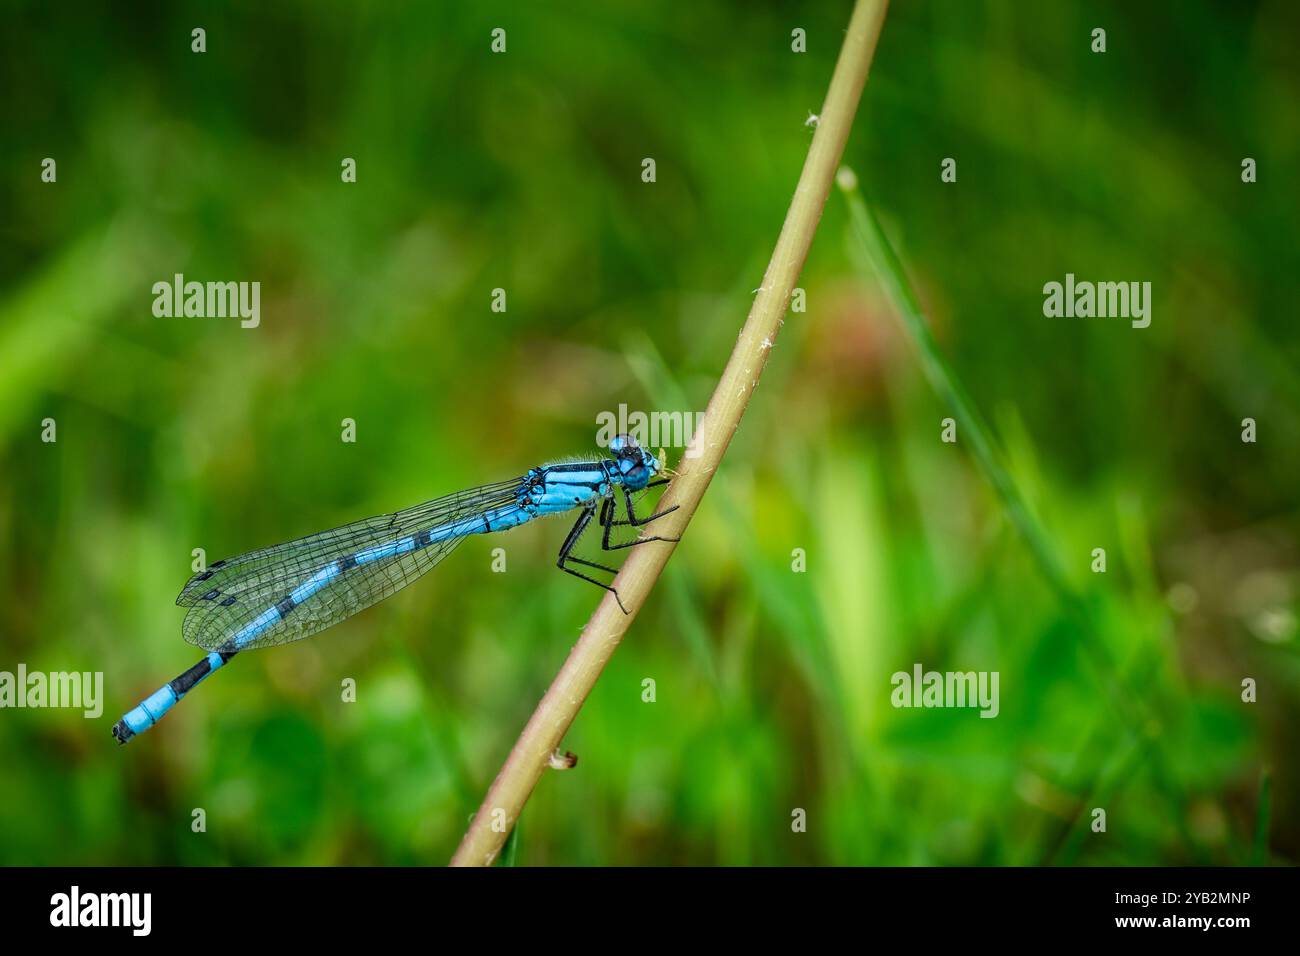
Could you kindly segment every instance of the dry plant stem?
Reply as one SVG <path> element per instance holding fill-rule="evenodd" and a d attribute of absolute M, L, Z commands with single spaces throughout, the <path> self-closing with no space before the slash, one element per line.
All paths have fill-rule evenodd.
<path fill-rule="evenodd" d="M 654 534 L 677 537 L 683 534 L 737 429 L 781 327 L 793 289 L 806 259 L 847 140 L 887 7 L 887 0 L 857 0 L 805 164 L 778 241 L 742 332 L 697 431 L 690 456 L 684 458 L 656 510 L 679 509 L 655 523 Z M 525 803 L 598 678 L 676 548 L 672 543 L 653 543 L 632 550 L 614 582 L 629 613 L 625 615 L 612 595 L 607 594 L 588 622 L 566 662 L 528 722 L 467 831 L 452 861 L 452 865 L 490 865 L 498 854 Z"/>

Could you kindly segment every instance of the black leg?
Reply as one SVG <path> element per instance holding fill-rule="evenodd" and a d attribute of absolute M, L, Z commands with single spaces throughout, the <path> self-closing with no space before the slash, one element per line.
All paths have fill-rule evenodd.
<path fill-rule="evenodd" d="M 672 511 L 676 511 L 679 506 L 675 505 L 646 518 L 637 518 L 637 513 L 632 506 L 632 493 L 625 487 L 623 493 L 628 503 L 628 522 L 611 522 L 624 528 L 629 524 L 637 525 L 648 524 L 656 518 L 660 518 Z M 657 479 L 646 485 L 646 488 L 659 488 L 659 486 L 668 484 L 673 479 Z M 601 510 L 601 524 L 610 524 L 610 516 Z M 614 505 L 611 498 L 606 498 L 606 510 Z"/>
<path fill-rule="evenodd" d="M 642 519 L 638 519 L 636 515 L 631 492 L 627 488 L 623 488 L 624 492 L 627 513 L 630 525 L 637 526 L 641 526 L 666 515 L 678 509 L 679 506 L 675 505 L 665 510 L 648 516 Z"/>
<path fill-rule="evenodd" d="M 594 503 L 582 511 L 559 551 L 557 566 L 565 572 L 597 586 L 612 593 L 624 613 L 628 613 L 616 589 L 567 566 L 569 561 L 613 573 L 617 570 L 572 556 L 571 552 L 595 513 Z"/>
<path fill-rule="evenodd" d="M 629 521 L 608 521 L 611 516 L 606 514 L 606 510 L 612 510 L 613 503 L 611 499 L 606 499 L 606 504 L 601 515 L 601 524 L 611 524 L 617 526 L 641 526 L 678 509 L 677 505 L 641 519 L 636 516 L 631 493 L 628 489 L 624 488 L 624 493 Z M 670 479 L 660 479 L 647 484 L 647 488 L 659 486 L 669 483 Z M 677 540 L 675 539 L 660 539 L 664 540 Z"/>
<path fill-rule="evenodd" d="M 651 515 L 647 518 L 638 519 L 632 508 L 632 496 L 626 487 L 622 491 L 628 498 L 628 518 L 633 519 L 626 522 L 613 522 L 620 527 L 630 524 L 648 524 L 656 518 L 662 518 L 668 511 L 677 511 L 677 505 L 673 505 L 670 510 L 662 511 L 655 515 Z M 657 479 L 646 485 L 646 488 L 659 488 L 659 486 L 668 484 L 673 479 Z M 614 498 L 605 498 L 603 504 L 609 510 L 614 504 Z M 601 514 L 601 524 L 608 524 L 609 515 L 604 514 L 602 509 Z"/>
<path fill-rule="evenodd" d="M 629 521 L 613 521 L 615 511 L 612 497 L 606 499 L 602 511 L 600 521 L 604 528 L 602 539 L 602 548 L 607 551 L 627 548 L 654 541 L 679 541 L 680 537 L 651 536 L 639 538 L 633 541 L 621 544 L 610 544 L 611 529 L 615 526 L 642 526 L 677 509 L 678 505 L 642 519 L 637 519 L 630 491 L 624 489 L 626 505 Z"/>
<path fill-rule="evenodd" d="M 575 563 L 614 574 L 618 574 L 618 569 L 592 562 L 569 554 L 566 558 L 566 563 Z"/>

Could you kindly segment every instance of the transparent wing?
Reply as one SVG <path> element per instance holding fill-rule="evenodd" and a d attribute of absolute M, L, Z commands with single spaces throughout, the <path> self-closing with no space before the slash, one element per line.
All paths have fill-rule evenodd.
<path fill-rule="evenodd" d="M 182 627 L 185 641 L 210 650 L 219 649 L 253 622 L 297 592 L 301 596 L 274 624 L 239 646 L 241 650 L 279 645 L 308 637 L 388 597 L 431 569 L 463 540 L 463 533 L 416 549 L 395 548 L 390 555 L 356 563 L 356 557 L 493 509 L 511 506 L 523 478 L 463 491 L 391 514 L 364 519 L 334 529 L 218 562 L 189 580 L 176 600 L 178 605 L 189 607 Z"/>

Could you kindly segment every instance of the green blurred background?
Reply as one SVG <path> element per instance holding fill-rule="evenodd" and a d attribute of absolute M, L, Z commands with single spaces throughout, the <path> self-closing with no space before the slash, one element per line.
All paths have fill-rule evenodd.
<path fill-rule="evenodd" d="M 98 721 L 69 710 L 0 710 L 0 862 L 8 864 L 424 864 L 444 861 L 599 595 L 553 568 L 566 527 L 554 521 L 475 540 L 401 595 L 309 641 L 241 657 L 142 739 L 118 748 L 108 729 L 126 708 L 195 661 L 174 602 L 198 546 L 213 560 L 520 472 L 545 459 L 590 450 L 602 410 L 702 410 L 743 321 L 793 192 L 851 3 L 155 3 L 4 4 L 0 294 L 0 670 L 103 670 L 106 703 Z M 1296 230 L 1300 107 L 1292 3 L 952 3 L 893 4 L 846 156 L 900 251 L 955 372 L 987 418 L 1078 600 L 1061 600 L 963 445 L 939 442 L 940 403 L 875 279 L 854 266 L 842 196 L 832 195 L 802 281 L 809 308 L 790 316 L 742 428 L 677 555 L 565 741 L 579 767 L 542 779 L 510 855 L 518 864 L 1284 864 L 1300 857 L 1297 780 L 1300 380 Z M 919 662 L 929 669 L 999 671 L 1002 713 L 893 709 L 889 675 Z M 1043 317 L 1042 284 L 1077 277 L 1153 282 L 1153 323 Z M 154 318 L 152 283 L 186 278 L 262 282 L 260 328 L 221 318 Z M 958 183 L 940 183 L 940 159 L 958 159 Z M 492 28 L 507 30 L 507 54 L 489 52 Z M 342 158 L 357 159 L 358 183 L 340 182 Z M 1258 443 L 1241 443 L 1242 418 L 1258 420 Z M 1107 833 L 1091 832 L 1091 807 L 1107 809 Z M 1258 160 L 1259 183 L 1241 183 L 1245 156 Z M 340 703 L 343 678 L 358 680 L 358 702 Z M 57 184 L 39 181 L 44 157 L 57 159 Z M 1096 26 L 1109 32 L 1104 56 L 1088 49 Z M 508 290 L 508 312 L 489 311 L 495 287 Z M 1258 703 L 1240 701 L 1244 677 L 1258 681 Z M 491 573 L 494 547 L 506 548 L 508 573 Z M 642 158 L 656 158 L 657 183 L 641 182 Z M 196 26 L 207 29 L 207 53 L 189 51 Z M 357 420 L 356 444 L 340 441 L 342 419 Z M 1109 556 L 1105 575 L 1088 569 L 1097 546 Z M 794 28 L 807 31 L 807 53 L 790 52 Z M 57 443 L 40 441 L 44 418 L 57 420 Z"/>

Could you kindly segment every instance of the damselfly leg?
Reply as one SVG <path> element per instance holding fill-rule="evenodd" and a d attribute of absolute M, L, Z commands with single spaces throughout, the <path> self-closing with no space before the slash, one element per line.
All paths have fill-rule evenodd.
<path fill-rule="evenodd" d="M 613 497 L 607 498 L 602 509 L 601 523 L 604 527 L 602 546 L 604 550 L 618 550 L 654 541 L 664 541 L 675 542 L 680 541 L 679 537 L 658 536 L 640 537 L 633 541 L 621 544 L 610 544 L 610 533 L 614 526 L 628 526 L 641 527 L 676 510 L 679 506 L 675 505 L 669 508 L 642 518 L 638 518 L 635 511 L 635 506 L 631 493 L 625 489 L 625 504 L 628 517 L 627 521 L 614 520 L 615 507 Z M 667 483 L 667 479 L 649 483 L 648 488 Z"/>
<path fill-rule="evenodd" d="M 617 569 L 575 556 L 572 552 L 596 513 L 594 502 L 583 510 L 564 542 L 557 557 L 557 567 L 569 574 L 594 584 L 613 593 L 624 613 L 628 613 L 616 589 L 568 566 L 571 563 L 616 574 Z M 625 490 L 625 504 L 628 516 L 628 521 L 615 521 L 615 500 L 611 495 L 603 500 L 598 523 L 603 527 L 602 548 L 607 551 L 627 548 L 654 541 L 679 541 L 677 537 L 651 536 L 620 544 L 611 544 L 610 536 L 613 526 L 643 526 L 675 510 L 678 506 L 638 519 L 632 495 Z M 649 483 L 648 487 L 666 484 L 666 479 Z"/>
<path fill-rule="evenodd" d="M 614 595 L 624 613 L 628 613 L 616 589 L 576 570 L 567 566 L 571 562 L 617 574 L 617 569 L 606 566 L 574 556 L 571 552 L 595 514 L 595 507 L 594 503 L 584 508 L 562 545 L 557 558 L 557 567 L 569 574 L 609 591 Z"/>

